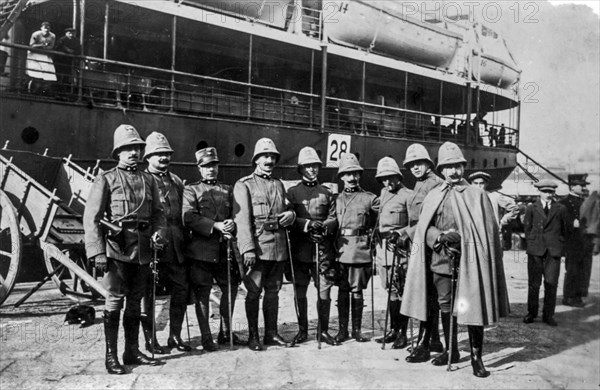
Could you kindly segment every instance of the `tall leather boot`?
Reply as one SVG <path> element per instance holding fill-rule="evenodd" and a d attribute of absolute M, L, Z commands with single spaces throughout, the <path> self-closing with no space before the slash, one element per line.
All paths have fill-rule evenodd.
<path fill-rule="evenodd" d="M 182 326 L 185 315 L 187 309 L 187 305 L 183 304 L 179 304 L 179 305 L 171 303 L 169 315 L 170 315 L 170 332 L 167 344 L 169 348 L 175 348 L 180 351 L 184 352 L 188 352 L 192 350 L 191 346 L 185 344 L 181 338 L 181 334 Z"/>
<path fill-rule="evenodd" d="M 378 343 L 392 343 L 397 339 L 399 330 L 399 325 L 398 318 L 400 314 L 399 312 L 400 308 L 400 301 L 390 301 L 389 306 L 389 322 L 390 328 L 389 332 L 382 337 L 376 339 L 375 341 Z"/>
<path fill-rule="evenodd" d="M 399 329 L 397 338 L 394 341 L 392 345 L 392 349 L 401 349 L 405 348 L 408 344 L 407 335 L 407 330 L 408 322 L 409 318 L 399 313 L 400 306 L 399 304 L 398 311 L 398 319 Z"/>
<path fill-rule="evenodd" d="M 350 304 L 349 291 L 348 293 L 342 292 L 338 292 L 338 298 L 337 303 L 338 309 L 339 329 L 337 334 L 334 339 L 340 344 L 350 339 L 348 331 Z"/>
<path fill-rule="evenodd" d="M 446 348 L 443 352 L 432 360 L 432 364 L 438 366 L 444 366 L 448 364 L 449 352 L 448 352 L 450 336 L 450 321 L 453 321 L 452 350 L 450 354 L 451 358 L 451 363 L 457 363 L 460 359 L 460 354 L 458 350 L 457 343 L 457 325 L 456 318 L 452 316 L 450 312 L 446 313 L 442 311 L 442 325 L 443 329 Z"/>
<path fill-rule="evenodd" d="M 288 343 L 278 334 L 277 324 L 278 312 L 278 295 L 271 296 L 266 294 L 263 300 L 263 312 L 265 323 L 265 333 L 263 341 L 263 345 L 270 345 L 288 347 Z"/>
<path fill-rule="evenodd" d="M 259 304 L 259 300 L 246 300 L 245 305 L 246 314 L 247 318 L 249 331 L 248 346 L 249 349 L 255 351 L 262 351 L 263 348 L 260 342 L 258 326 Z"/>
<path fill-rule="evenodd" d="M 489 371 L 486 370 L 482 360 L 482 351 L 484 330 L 483 326 L 473 326 L 469 325 L 468 328 L 469 339 L 471 348 L 471 363 L 473 370 L 473 376 L 484 378 L 490 375 Z"/>
<path fill-rule="evenodd" d="M 210 287 L 205 290 L 199 294 L 197 294 L 197 298 L 195 304 L 195 310 L 201 333 L 201 343 L 205 351 L 209 352 L 213 352 L 218 349 L 214 342 L 212 338 L 211 330 L 209 324 L 209 315 L 210 317 L 209 308 L 209 301 Z"/>
<path fill-rule="evenodd" d="M 219 309 L 221 318 L 220 323 L 220 328 L 217 340 L 218 344 L 229 344 L 230 340 L 230 332 L 232 320 L 229 317 L 229 295 L 223 294 L 221 298 L 220 307 Z M 231 300 L 231 315 L 233 316 L 237 292 L 237 287 L 234 287 L 236 290 L 232 291 Z M 233 340 L 233 345 L 247 345 L 247 343 L 239 338 L 236 334 L 232 332 Z"/>
<path fill-rule="evenodd" d="M 307 312 L 308 310 L 307 297 L 298 298 L 298 321 L 299 331 L 295 336 L 292 343 L 295 344 L 299 344 L 305 342 L 308 338 L 308 316 Z"/>
<path fill-rule="evenodd" d="M 428 322 L 431 328 L 430 345 L 430 352 L 438 352 L 440 353 L 444 351 L 444 347 L 441 342 L 439 332 L 439 309 L 437 304 L 435 304 L 429 313 L 429 317 Z"/>
<path fill-rule="evenodd" d="M 366 342 L 370 341 L 370 339 L 362 335 L 361 331 L 364 300 L 363 298 L 352 298 L 352 337 L 358 342 Z"/>
<path fill-rule="evenodd" d="M 125 350 L 123 356 L 123 360 L 124 364 L 139 365 L 148 365 L 157 366 L 163 364 L 165 364 L 159 360 L 150 358 L 139 351 L 139 346 L 138 341 L 139 335 L 140 321 L 139 317 L 125 314 L 123 320 L 123 324 L 125 336 Z"/>
<path fill-rule="evenodd" d="M 410 355 L 406 357 L 406 361 L 410 363 L 419 363 L 428 361 L 430 358 L 430 350 L 429 345 L 431 329 L 429 324 L 425 320 L 420 322 L 419 334 L 417 342 L 417 346 L 412 350 Z"/>
<path fill-rule="evenodd" d="M 321 341 L 325 342 L 326 344 L 335 346 L 340 344 L 335 338 L 328 333 L 329 327 L 329 323 L 331 300 L 320 300 L 320 306 L 318 301 L 317 308 L 321 330 L 320 337 Z"/>
<path fill-rule="evenodd" d="M 126 371 L 122 365 L 118 362 L 118 334 L 120 311 L 104 311 L 104 325 L 106 349 L 105 366 L 109 374 L 119 375 L 126 374 Z"/>
<path fill-rule="evenodd" d="M 160 345 L 156 337 L 156 329 L 153 333 L 152 324 L 152 317 L 149 313 L 148 315 L 143 315 L 140 319 L 145 340 L 145 347 L 148 352 L 156 354 L 169 354 L 170 351 Z"/>

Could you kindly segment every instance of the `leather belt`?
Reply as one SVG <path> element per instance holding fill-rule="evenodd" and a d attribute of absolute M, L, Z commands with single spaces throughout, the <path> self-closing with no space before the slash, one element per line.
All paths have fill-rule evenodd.
<path fill-rule="evenodd" d="M 386 239 L 390 237 L 392 235 L 392 231 L 388 231 L 386 232 L 380 232 L 380 234 L 379 234 L 382 239 Z"/>
<path fill-rule="evenodd" d="M 365 229 L 340 229 L 340 236 L 359 236 L 367 234 L 367 230 Z"/>
<path fill-rule="evenodd" d="M 140 231 L 144 231 L 150 227 L 150 225 L 149 221 L 139 220 L 132 220 L 128 221 L 119 221 L 117 225 L 125 229 L 136 229 Z"/>

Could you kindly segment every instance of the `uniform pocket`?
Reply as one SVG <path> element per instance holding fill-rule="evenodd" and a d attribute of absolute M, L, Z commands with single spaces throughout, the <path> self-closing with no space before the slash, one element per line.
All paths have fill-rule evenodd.
<path fill-rule="evenodd" d="M 122 192 L 117 192 L 112 194 L 110 201 L 111 218 L 115 219 L 124 216 L 126 212 L 128 201 Z"/>

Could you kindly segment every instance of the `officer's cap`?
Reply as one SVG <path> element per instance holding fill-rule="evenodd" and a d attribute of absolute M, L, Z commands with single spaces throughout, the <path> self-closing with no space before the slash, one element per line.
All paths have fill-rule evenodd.
<path fill-rule="evenodd" d="M 590 184 L 587 180 L 588 175 L 587 173 L 585 174 L 569 174 L 568 177 L 568 184 L 571 186 L 579 185 L 584 186 L 586 186 Z"/>
<path fill-rule="evenodd" d="M 214 162 L 219 162 L 217 153 L 216 148 L 212 147 L 209 147 L 198 150 L 195 154 L 196 160 L 198 166 L 204 166 Z"/>
<path fill-rule="evenodd" d="M 540 191 L 550 191 L 555 192 L 558 185 L 552 180 L 547 179 L 543 179 L 533 185 Z"/>

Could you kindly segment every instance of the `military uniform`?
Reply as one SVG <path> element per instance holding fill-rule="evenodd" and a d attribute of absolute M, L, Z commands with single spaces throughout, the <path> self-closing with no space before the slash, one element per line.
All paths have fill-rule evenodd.
<path fill-rule="evenodd" d="M 421 212 L 423 201 L 429 192 L 443 183 L 443 180 L 433 172 L 433 162 L 424 146 L 420 144 L 412 144 L 407 149 L 405 159 L 403 163 L 404 167 L 410 170 L 410 164 L 419 161 L 427 161 L 431 169 L 421 177 L 417 178 L 412 194 L 408 202 L 408 210 L 409 226 L 403 230 L 412 240 L 414 236 L 416 228 Z M 429 351 L 438 352 L 442 352 L 443 348 L 439 336 L 439 309 L 437 305 L 435 286 L 429 272 L 426 282 L 428 289 L 428 297 L 432 300 L 427 304 L 431 311 L 427 320 L 420 323 L 418 338 L 417 344 L 421 344 L 423 347 L 421 356 L 415 355 L 420 351 L 414 351 L 407 357 L 407 361 L 412 362 L 420 362 L 429 359 Z M 401 258 L 402 263 L 408 259 Z"/>
<path fill-rule="evenodd" d="M 278 215 L 286 211 L 292 211 L 292 206 L 286 196 L 285 189 L 281 181 L 262 171 L 257 167 L 254 173 L 242 178 L 236 182 L 233 193 L 234 201 L 233 209 L 234 219 L 237 229 L 237 241 L 239 252 L 243 257 L 252 252 L 256 257 L 256 263 L 248 269 L 243 281 L 247 291 L 245 304 L 249 329 L 249 348 L 257 350 L 263 349 L 258 340 L 258 313 L 260 296 L 264 288 L 263 312 L 265 323 L 265 343 L 269 344 L 275 339 L 281 339 L 277 332 L 277 323 L 279 295 L 282 284 L 285 265 L 289 257 L 285 228 L 278 223 Z M 262 154 L 269 153 L 280 155 L 271 139 L 261 139 L 256 143 L 253 162 Z"/>
<path fill-rule="evenodd" d="M 220 308 L 221 325 L 218 339 L 220 343 L 227 340 L 231 323 L 228 306 L 231 296 L 232 310 L 240 280 L 236 267 L 228 262 L 227 253 L 229 242 L 221 233 L 214 228 L 215 222 L 222 222 L 232 218 L 233 198 L 233 192 L 231 186 L 212 180 L 203 180 L 186 186 L 184 193 L 183 215 L 185 227 L 191 231 L 191 237 L 185 248 L 185 255 L 191 262 L 191 280 L 193 289 L 196 296 L 196 311 L 202 335 L 202 343 L 205 349 L 210 350 L 214 349 L 209 322 L 209 298 L 214 278 L 222 293 Z M 197 152 L 197 158 L 200 163 L 212 156 L 216 157 L 216 150 L 212 148 L 206 148 Z M 228 280 L 228 265 L 231 279 L 230 286 Z"/>
<path fill-rule="evenodd" d="M 345 279 L 340 283 L 338 295 L 338 306 L 340 330 L 336 337 L 340 343 L 348 338 L 348 328 L 350 297 L 352 292 L 352 337 L 360 341 L 367 341 L 361 334 L 362 316 L 364 301 L 362 292 L 367 286 L 372 273 L 371 242 L 372 231 L 375 227 L 377 215 L 379 208 L 379 197 L 358 187 L 353 188 L 345 188 L 338 196 L 336 200 L 336 211 L 339 228 L 336 237 L 336 246 L 338 253 L 338 259 Z M 345 173 L 363 172 L 354 154 L 348 153 L 342 156 L 338 176 Z"/>
<path fill-rule="evenodd" d="M 330 306 L 330 292 L 333 282 L 324 276 L 330 269 L 335 258 L 335 254 L 332 239 L 337 229 L 336 208 L 334 197 L 331 191 L 316 181 L 308 181 L 304 177 L 302 181 L 288 190 L 288 197 L 296 213 L 296 217 L 290 237 L 293 256 L 293 264 L 298 304 L 298 320 L 300 329 L 296 341 L 305 340 L 308 329 L 307 304 L 306 292 L 312 276 L 315 281 L 318 276 L 319 297 L 317 310 L 320 319 L 321 337 L 333 342 L 331 337 L 327 335 L 328 329 Z M 299 155 L 299 166 L 315 162 L 321 164 L 321 162 L 313 148 L 304 148 Z M 318 253 L 309 226 L 311 221 L 321 221 L 325 230 L 322 239 L 318 244 Z M 320 274 L 316 275 L 315 260 L 318 256 Z M 306 153 L 310 154 L 307 158 L 303 158 Z"/>
<path fill-rule="evenodd" d="M 165 237 L 166 223 L 158 186 L 152 175 L 138 170 L 136 165 L 128 165 L 120 161 L 118 166 L 98 175 L 89 192 L 83 219 L 85 232 L 85 243 L 87 256 L 97 261 L 103 256 L 108 257 L 107 270 L 102 281 L 109 293 L 105 303 L 104 322 L 106 341 L 106 367 L 110 374 L 124 374 L 125 370 L 119 363 L 117 357 L 117 342 L 120 311 L 124 298 L 127 298 L 123 323 L 125 334 L 125 364 L 157 364 L 156 360 L 150 359 L 139 351 L 138 342 L 141 308 L 140 302 L 144 294 L 151 271 L 149 265 L 152 259 L 152 252 L 150 244 L 153 232 Z M 145 144 L 132 126 L 122 125 L 115 130 L 113 157 L 117 158 L 117 153 L 122 148 L 128 146 L 140 147 Z M 100 223 L 106 214 L 109 221 L 120 227 L 120 231 L 105 232 Z"/>

